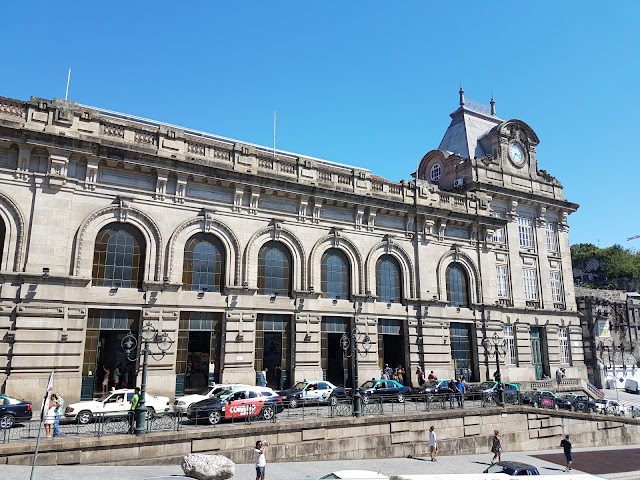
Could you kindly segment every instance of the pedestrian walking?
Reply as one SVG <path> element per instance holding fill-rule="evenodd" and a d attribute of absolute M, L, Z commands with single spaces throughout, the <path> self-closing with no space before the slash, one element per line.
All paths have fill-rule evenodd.
<path fill-rule="evenodd" d="M 501 456 L 502 450 L 501 441 L 499 437 L 499 432 L 498 430 L 494 430 L 494 436 L 492 441 L 492 445 L 491 452 L 495 454 L 494 455 L 493 459 L 491 460 L 491 464 L 494 464 L 496 460 L 501 461 Z"/>
<path fill-rule="evenodd" d="M 557 386 L 559 387 L 564 376 L 562 370 L 559 368 L 556 372 L 556 378 Z"/>
<path fill-rule="evenodd" d="M 437 437 L 434 430 L 434 426 L 430 426 L 429 431 L 429 448 L 430 458 L 432 462 L 434 462 L 438 460 L 436 458 L 438 451 Z"/>
<path fill-rule="evenodd" d="M 269 446 L 268 442 L 256 441 L 256 446 L 254 450 L 255 466 L 256 470 L 256 480 L 264 480 L 265 478 L 266 462 L 265 453 L 268 446 Z"/>
<path fill-rule="evenodd" d="M 418 385 L 420 386 L 424 384 L 424 372 L 420 366 L 417 366 L 416 373 L 416 377 Z"/>
<path fill-rule="evenodd" d="M 260 380 L 259 382 L 261 387 L 266 387 L 267 385 L 267 377 L 268 367 L 264 367 L 264 368 L 260 373 Z"/>
<path fill-rule="evenodd" d="M 55 393 L 51 396 L 54 400 L 55 408 L 55 417 L 53 427 L 53 436 L 56 437 L 61 436 L 60 427 L 60 419 L 64 411 L 64 399 L 57 393 Z"/>
<path fill-rule="evenodd" d="M 566 466 L 565 471 L 571 471 L 572 459 L 572 444 L 570 440 L 570 436 L 567 434 L 561 442 L 560 446 L 564 449 L 564 453 L 566 458 Z"/>
<path fill-rule="evenodd" d="M 387 364 L 385 364 L 385 373 L 387 374 L 387 378 L 391 379 L 393 375 L 393 369 Z"/>

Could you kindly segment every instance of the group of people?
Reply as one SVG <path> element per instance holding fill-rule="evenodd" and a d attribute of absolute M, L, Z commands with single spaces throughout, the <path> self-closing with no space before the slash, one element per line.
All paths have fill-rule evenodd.
<path fill-rule="evenodd" d="M 454 403 L 456 399 L 459 408 L 464 408 L 464 396 L 467 390 L 464 376 L 460 376 L 457 380 L 451 379 L 448 384 L 447 388 L 449 399 L 450 408 L 454 408 Z"/>
<path fill-rule="evenodd" d="M 490 461 L 492 466 L 496 461 L 501 462 L 501 455 L 503 450 L 499 430 L 494 430 L 494 434 L 492 438 L 491 447 L 491 453 L 493 453 L 493 457 Z M 434 462 L 438 460 L 436 458 L 439 452 L 439 448 L 434 426 L 430 426 L 428 436 L 428 440 L 430 460 Z M 566 460 L 566 466 L 565 471 L 572 471 L 572 444 L 570 440 L 570 435 L 567 434 L 561 441 L 560 446 L 564 452 Z"/>
<path fill-rule="evenodd" d="M 45 436 L 48 438 L 56 437 L 61 435 L 60 428 L 60 419 L 64 412 L 64 399 L 57 393 L 51 393 L 46 402 L 44 410 L 44 420 Z"/>
<path fill-rule="evenodd" d="M 390 367 L 389 364 L 385 364 L 384 368 L 382 369 L 381 378 L 384 379 L 389 379 L 394 380 L 398 382 L 403 385 L 405 385 L 405 378 L 406 372 L 403 366 L 399 365 L 394 368 Z"/>
<path fill-rule="evenodd" d="M 102 365 L 102 393 L 108 393 L 110 386 L 114 388 L 130 388 L 130 380 L 135 383 L 135 371 L 132 365 L 126 367 L 120 362 L 113 370 L 109 369 L 106 365 Z"/>

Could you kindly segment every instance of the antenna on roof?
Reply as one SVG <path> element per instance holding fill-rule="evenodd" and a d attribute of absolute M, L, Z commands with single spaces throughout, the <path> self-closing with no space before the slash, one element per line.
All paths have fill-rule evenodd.
<path fill-rule="evenodd" d="M 69 68 L 68 71 L 68 77 L 67 81 L 65 97 L 65 102 L 68 98 L 68 94 L 69 90 L 71 71 L 71 68 Z"/>
<path fill-rule="evenodd" d="M 491 99 L 490 103 L 491 109 L 491 114 L 492 116 L 496 116 L 495 102 L 494 99 L 492 91 L 491 93 Z"/>
<path fill-rule="evenodd" d="M 276 153 L 276 111 L 274 111 L 273 124 L 274 125 L 273 128 L 274 128 L 273 133 L 273 156 L 275 159 Z"/>

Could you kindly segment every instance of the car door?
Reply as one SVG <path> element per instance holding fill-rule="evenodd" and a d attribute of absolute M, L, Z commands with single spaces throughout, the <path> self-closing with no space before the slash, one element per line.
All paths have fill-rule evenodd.
<path fill-rule="evenodd" d="M 332 392 L 332 388 L 327 383 L 323 382 L 319 382 L 318 385 L 318 391 L 317 389 L 318 394 L 317 396 L 319 401 L 324 403 L 328 402 L 329 398 L 330 397 Z"/>
<path fill-rule="evenodd" d="M 303 398 L 308 402 L 312 403 L 316 403 L 319 401 L 320 393 L 318 388 L 320 384 L 311 382 L 307 385 L 303 393 Z"/>
<path fill-rule="evenodd" d="M 102 411 L 104 415 L 118 415 L 125 414 L 127 409 L 123 394 L 121 392 L 120 394 L 112 393 L 103 403 Z"/>

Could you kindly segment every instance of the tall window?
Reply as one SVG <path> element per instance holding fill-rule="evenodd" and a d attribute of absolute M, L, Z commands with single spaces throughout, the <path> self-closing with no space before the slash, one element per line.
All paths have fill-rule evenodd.
<path fill-rule="evenodd" d="M 446 290 L 450 305 L 456 307 L 469 307 L 469 300 L 468 283 L 466 273 L 463 267 L 456 263 L 452 263 L 447 267 L 446 274 Z"/>
<path fill-rule="evenodd" d="M 441 166 L 438 162 L 431 167 L 430 172 L 430 182 L 438 184 L 441 177 L 441 175 L 442 171 Z"/>
<path fill-rule="evenodd" d="M 558 252 L 557 224 L 558 223 L 552 222 L 546 222 L 546 233 L 547 247 L 548 251 L 553 252 Z"/>
<path fill-rule="evenodd" d="M 392 302 L 401 303 L 402 299 L 401 276 L 400 267 L 396 259 L 389 255 L 384 255 L 377 261 L 376 268 L 376 279 L 377 295 L 380 302 L 388 303 Z"/>
<path fill-rule="evenodd" d="M 523 268 L 523 281 L 525 300 L 538 300 L 537 274 L 535 269 L 527 268 Z"/>
<path fill-rule="evenodd" d="M 560 327 L 558 335 L 559 335 L 560 357 L 560 362 L 563 364 L 569 364 L 570 362 L 569 344 L 568 331 L 568 327 Z"/>
<path fill-rule="evenodd" d="M 495 244 L 496 243 L 504 244 L 506 239 L 505 234 L 505 228 L 500 228 L 495 231 L 492 240 Z M 498 211 L 493 211 L 491 214 L 492 217 L 497 218 L 504 218 L 504 212 Z"/>
<path fill-rule="evenodd" d="M 521 247 L 533 247 L 533 241 L 532 220 L 531 218 L 519 216 L 517 220 L 518 222 L 519 238 L 519 242 Z"/>
<path fill-rule="evenodd" d="M 3 258 L 4 246 L 5 239 L 6 233 L 6 228 L 4 223 L 0 218 L 0 269 L 1 267 Z"/>
<path fill-rule="evenodd" d="M 514 327 L 511 325 L 505 325 L 503 328 L 503 332 L 506 345 L 506 355 L 505 360 L 506 364 L 515 365 L 517 362 L 517 356 L 515 339 L 514 332 Z"/>
<path fill-rule="evenodd" d="M 509 298 L 508 281 L 508 272 L 507 265 L 497 265 L 496 268 L 497 290 L 497 294 L 498 298 Z"/>
<path fill-rule="evenodd" d="M 560 275 L 560 271 L 551 271 L 550 274 L 552 301 L 555 303 L 562 303 L 563 301 L 562 288 Z"/>
<path fill-rule="evenodd" d="M 291 279 L 291 257 L 287 248 L 279 242 L 271 241 L 265 244 L 260 250 L 258 258 L 258 286 L 260 294 L 269 295 L 277 295 L 290 296 L 292 280 Z"/>
<path fill-rule="evenodd" d="M 348 260 L 345 254 L 341 251 L 337 249 L 328 249 L 322 257 L 321 266 L 321 288 L 323 293 L 326 298 L 333 298 L 348 299 L 350 295 L 350 272 Z"/>
<path fill-rule="evenodd" d="M 220 241 L 212 235 L 203 233 L 198 233 L 190 238 L 187 242 L 185 247 L 183 267 L 183 282 L 185 290 L 200 291 L 204 289 L 210 291 L 221 292 L 223 287 L 223 280 L 225 268 L 224 250 Z"/>
<path fill-rule="evenodd" d="M 137 228 L 127 224 L 113 223 L 101 228 L 96 237 L 92 274 L 93 286 L 100 286 L 130 288 L 141 288 L 144 275 L 145 242 Z"/>

